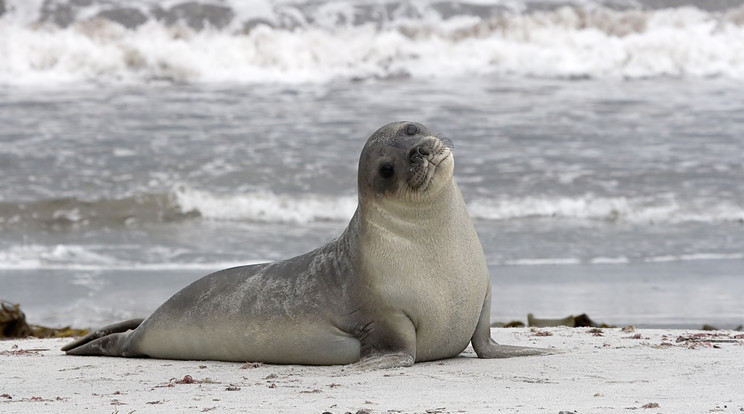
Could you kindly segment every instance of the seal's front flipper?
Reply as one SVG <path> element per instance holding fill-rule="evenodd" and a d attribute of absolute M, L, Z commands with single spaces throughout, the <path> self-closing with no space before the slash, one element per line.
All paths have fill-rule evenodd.
<path fill-rule="evenodd" d="M 388 369 L 388 368 L 409 367 L 414 364 L 416 357 L 416 330 L 414 324 L 408 316 L 401 312 L 390 315 L 385 315 L 367 326 L 363 336 L 361 357 L 360 361 L 352 365 L 352 369 L 363 370 Z"/>
<path fill-rule="evenodd" d="M 411 367 L 414 363 L 414 358 L 410 354 L 402 353 L 396 353 L 392 354 L 388 354 L 380 355 L 363 359 L 351 366 L 354 369 L 363 371 L 394 368 L 405 367 Z"/>
<path fill-rule="evenodd" d="M 61 350 L 71 355 L 90 355 L 113 356 L 138 356 L 136 355 L 124 355 L 126 352 L 124 345 L 126 339 L 130 333 L 129 331 L 135 329 L 142 323 L 144 319 L 133 319 L 104 327 L 90 333 L 62 347 Z"/>
<path fill-rule="evenodd" d="M 506 345 L 502 345 L 495 342 L 490 335 L 490 315 L 491 291 L 489 286 L 480 317 L 475 331 L 471 339 L 471 342 L 475 351 L 479 358 L 506 358 L 522 356 L 531 356 L 557 354 L 562 352 L 556 350 Z"/>

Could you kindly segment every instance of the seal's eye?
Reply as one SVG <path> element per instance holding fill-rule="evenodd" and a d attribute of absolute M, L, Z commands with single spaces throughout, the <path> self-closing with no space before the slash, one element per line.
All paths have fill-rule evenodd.
<path fill-rule="evenodd" d="M 410 136 L 412 136 L 418 133 L 418 129 L 416 125 L 410 124 L 406 126 L 405 133 Z"/>
<path fill-rule="evenodd" d="M 387 179 L 393 177 L 394 173 L 394 168 L 392 164 L 386 163 L 381 166 L 379 170 L 380 176 Z"/>

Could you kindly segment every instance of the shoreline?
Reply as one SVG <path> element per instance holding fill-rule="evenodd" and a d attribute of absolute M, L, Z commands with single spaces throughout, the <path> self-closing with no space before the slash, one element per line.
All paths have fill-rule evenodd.
<path fill-rule="evenodd" d="M 698 412 L 744 412 L 744 397 L 741 393 L 741 374 L 744 370 L 744 334 L 736 331 L 717 331 L 551 327 L 547 328 L 493 328 L 492 335 L 497 342 L 505 344 L 554 348 L 565 352 L 556 355 L 486 360 L 476 358 L 471 346 L 456 358 L 415 364 L 412 368 L 361 371 L 351 366 L 314 367 L 310 366 L 66 356 L 59 349 L 69 338 L 0 340 L 0 366 L 4 367 L 0 386 L 0 411 L 16 413 L 103 411 L 110 412 L 246 412 L 264 412 L 397 413 L 495 412 L 501 410 L 512 412 L 626 412 L 630 410 L 653 413 Z"/>

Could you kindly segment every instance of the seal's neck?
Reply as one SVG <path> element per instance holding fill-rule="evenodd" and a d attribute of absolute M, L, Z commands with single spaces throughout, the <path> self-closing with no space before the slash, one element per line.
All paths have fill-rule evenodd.
<path fill-rule="evenodd" d="M 469 220 L 469 215 L 459 189 L 453 179 L 435 195 L 422 200 L 407 200 L 396 197 L 385 197 L 380 199 L 360 201 L 359 211 L 362 221 L 384 231 L 394 231 L 397 235 L 407 238 L 419 237 L 423 233 L 431 233 L 432 229 L 445 229 L 453 225 L 461 225 L 460 221 L 464 218 Z"/>

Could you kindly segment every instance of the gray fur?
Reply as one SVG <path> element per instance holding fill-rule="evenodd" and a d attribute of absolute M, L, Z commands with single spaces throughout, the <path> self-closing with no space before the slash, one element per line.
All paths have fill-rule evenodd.
<path fill-rule="evenodd" d="M 457 185 L 452 178 L 454 163 L 447 140 L 439 139 L 420 124 L 402 122 L 385 125 L 369 137 L 359 161 L 359 207 L 342 235 L 312 252 L 281 262 L 239 267 L 219 271 L 194 282 L 169 299 L 141 324 L 127 323 L 109 326 L 62 348 L 69 354 L 180 359 L 243 361 L 321 365 L 359 363 L 359 367 L 391 367 L 456 356 L 472 341 L 478 357 L 491 358 L 541 354 L 547 351 L 498 345 L 489 337 L 490 282 L 483 252 Z"/>

